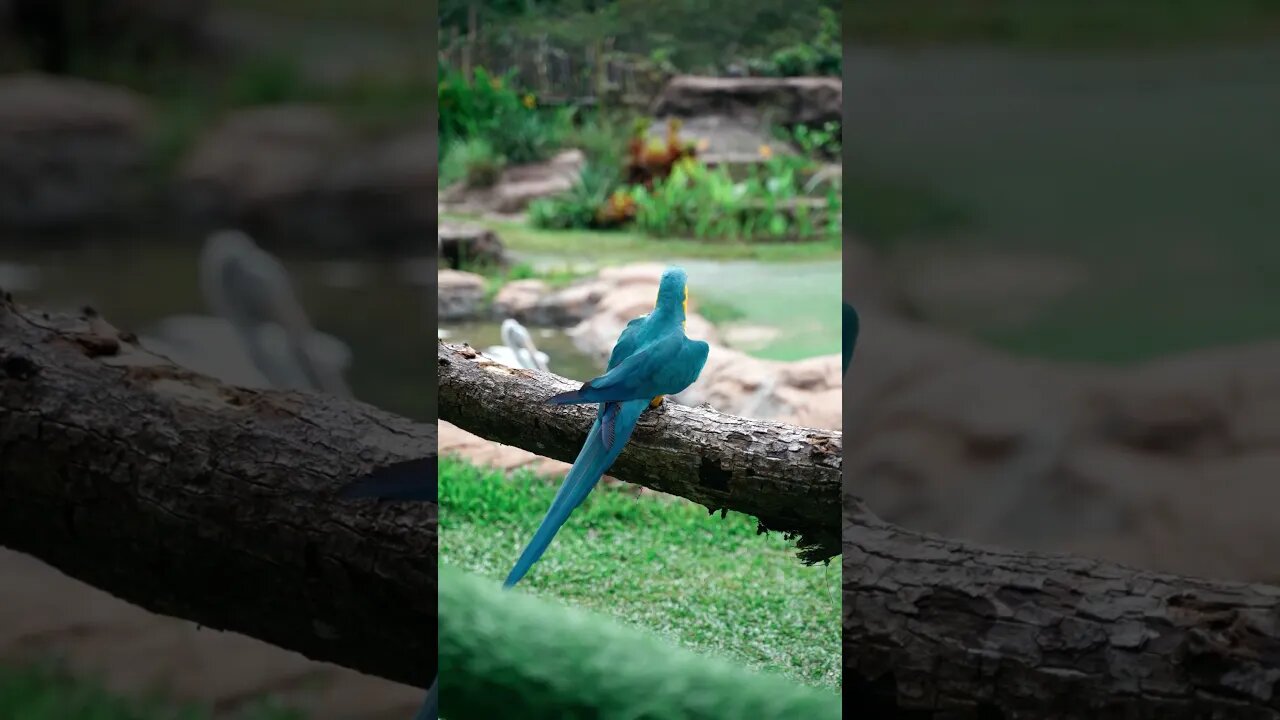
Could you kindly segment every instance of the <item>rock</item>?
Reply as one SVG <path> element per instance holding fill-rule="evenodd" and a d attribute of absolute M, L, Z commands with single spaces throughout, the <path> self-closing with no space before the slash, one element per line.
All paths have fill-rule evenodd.
<path fill-rule="evenodd" d="M 149 115 L 143 99 L 130 91 L 94 82 L 25 73 L 0 77 L 0 227 L 22 231 L 59 231 L 122 221 L 137 213 L 146 198 L 146 133 Z"/>
<path fill-rule="evenodd" d="M 480 314 L 485 299 L 485 279 L 478 274 L 449 269 L 440 269 L 437 274 L 438 294 L 438 320 L 443 321 L 456 321 L 474 318 Z"/>
<path fill-rule="evenodd" d="M 654 101 L 650 114 L 656 117 L 675 116 L 685 118 L 712 116 L 731 118 L 754 118 L 756 122 L 786 125 L 800 124 L 817 125 L 830 121 L 839 122 L 842 117 L 842 83 L 839 77 L 803 77 L 781 78 L 757 77 L 735 78 L 682 75 L 672 78 Z"/>
<path fill-rule="evenodd" d="M 709 166 L 732 165 L 757 165 L 764 160 L 760 149 L 766 145 L 772 154 L 797 155 L 797 149 L 789 143 L 774 136 L 765 120 L 753 115 L 733 116 L 711 115 L 700 115 L 683 119 L 679 134 L 682 139 L 699 145 L 698 158 Z M 671 117 L 662 117 L 651 125 L 648 132 L 650 137 L 664 139 L 668 131 L 667 124 Z"/>
<path fill-rule="evenodd" d="M 434 137 L 430 131 L 416 131 L 377 141 L 358 140 L 327 108 L 304 105 L 283 105 L 239 111 L 231 115 L 199 142 L 180 170 L 180 203 L 187 216 L 206 225 L 236 224 L 269 241 L 283 241 L 334 247 L 370 243 L 383 247 L 419 247 L 435 218 L 423 201 L 436 189 Z"/>
<path fill-rule="evenodd" d="M 514 318 L 525 324 L 544 324 L 534 322 L 530 317 L 536 310 L 538 306 L 550 293 L 550 289 L 546 282 L 538 279 L 524 279 L 508 283 L 501 288 L 494 299 L 493 308 L 496 316 Z"/>
<path fill-rule="evenodd" d="M 336 225 L 328 225 L 329 230 L 343 238 L 360 238 L 383 248 L 421 243 L 423 230 L 436 221 L 436 215 L 424 201 L 437 191 L 437 158 L 434 131 L 419 130 L 371 144 L 341 160 L 327 173 L 321 191 Z"/>
<path fill-rule="evenodd" d="M 442 206 L 449 210 L 482 213 L 511 214 L 521 212 L 534 200 L 561 194 L 570 190 L 578 180 L 585 164 L 585 157 L 580 150 L 570 149 L 559 153 L 546 162 L 508 167 L 504 169 L 498 181 L 491 187 L 471 188 L 460 182 L 446 189 L 441 195 Z"/>
<path fill-rule="evenodd" d="M 860 343 L 848 379 L 849 412 L 845 450 L 846 472 L 870 507 L 883 518 L 918 530 L 1019 549 L 1076 553 L 1169 572 L 1242 580 L 1275 581 L 1280 571 L 1264 550 L 1280 543 L 1280 525 L 1260 509 L 1280 501 L 1280 486 L 1273 481 L 1280 466 L 1280 414 L 1260 409 L 1279 406 L 1280 342 L 1203 351 L 1124 369 L 1018 359 L 934 330 L 869 310 L 863 314 L 863 336 L 876 341 Z"/>
<path fill-rule="evenodd" d="M 1059 258 L 982 253 L 978 254 L 928 248 L 923 250 L 902 252 L 895 257 L 896 274 L 901 280 L 903 298 L 921 317 L 945 326 L 964 326 L 973 330 L 997 330 L 1021 326 L 1031 321 L 1047 306 L 1077 288 L 1085 279 L 1085 271 L 1078 263 Z"/>
<path fill-rule="evenodd" d="M 441 266 L 456 269 L 472 264 L 486 264 L 505 265 L 507 261 L 505 249 L 495 232 L 478 225 L 442 221 L 437 225 L 438 243 L 438 250 Z"/>

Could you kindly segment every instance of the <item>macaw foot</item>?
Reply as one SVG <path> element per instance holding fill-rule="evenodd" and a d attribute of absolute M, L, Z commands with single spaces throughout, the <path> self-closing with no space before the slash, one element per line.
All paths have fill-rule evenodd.
<path fill-rule="evenodd" d="M 648 408 L 656 408 L 663 404 L 664 396 L 655 396 L 651 401 Z"/>

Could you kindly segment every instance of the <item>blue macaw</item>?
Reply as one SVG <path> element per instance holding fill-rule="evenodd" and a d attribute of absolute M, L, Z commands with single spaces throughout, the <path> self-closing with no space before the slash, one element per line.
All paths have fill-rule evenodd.
<path fill-rule="evenodd" d="M 357 480 L 342 490 L 338 495 L 345 498 L 374 498 L 395 500 L 424 501 L 438 504 L 438 457 L 408 460 L 380 468 Z M 438 674 L 430 686 L 423 705 L 415 716 L 414 720 L 439 720 Z"/>
<path fill-rule="evenodd" d="M 682 392 L 696 380 L 707 360 L 709 345 L 702 341 L 691 340 L 684 335 L 687 310 L 687 276 L 684 270 L 673 266 L 663 273 L 653 313 L 631 320 L 620 335 L 612 351 L 605 374 L 585 383 L 577 390 L 558 394 L 548 399 L 550 405 L 598 403 L 597 415 L 584 445 L 541 523 L 504 582 L 504 588 L 513 587 L 542 555 L 571 512 L 579 506 L 620 454 L 645 410 L 660 405 L 664 396 Z"/>
<path fill-rule="evenodd" d="M 599 403 L 597 418 L 584 445 L 537 531 L 503 584 L 504 589 L 514 586 L 544 553 L 554 535 L 617 458 L 646 408 L 660 406 L 664 395 L 680 393 L 696 380 L 706 362 L 710 346 L 706 342 L 690 340 L 683 334 L 687 311 L 687 274 L 681 269 L 672 267 L 663 274 L 654 311 L 629 322 L 613 348 L 605 375 L 584 383 L 577 391 L 562 393 L 547 400 L 552 404 Z M 344 489 L 342 496 L 439 502 L 435 458 L 408 461 L 378 469 Z M 438 675 L 414 720 L 438 720 Z M 430 470 L 431 481 L 424 479 Z"/>
<path fill-rule="evenodd" d="M 859 317 L 855 309 L 847 302 L 842 302 L 843 313 L 842 332 L 842 376 L 847 373 L 854 350 L 860 327 Z"/>

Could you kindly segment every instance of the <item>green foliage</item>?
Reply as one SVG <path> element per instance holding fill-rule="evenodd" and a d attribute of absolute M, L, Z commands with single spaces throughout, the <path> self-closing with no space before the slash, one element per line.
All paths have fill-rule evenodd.
<path fill-rule="evenodd" d="M 439 141 L 442 154 L 457 143 L 480 138 L 487 140 L 495 153 L 510 163 L 519 164 L 542 160 L 562 144 L 568 127 L 568 117 L 563 111 L 539 109 L 533 96 L 513 88 L 509 76 L 494 76 L 483 68 L 476 68 L 469 81 L 461 71 L 441 65 L 439 69 L 438 90 L 439 115 L 438 119 Z"/>
<path fill-rule="evenodd" d="M 557 230 L 597 227 L 598 214 L 620 183 L 620 177 L 616 166 L 605 166 L 590 162 L 584 166 L 580 177 L 569 192 L 556 197 L 538 199 L 531 203 L 528 209 L 528 217 L 531 224 L 537 228 Z"/>
<path fill-rule="evenodd" d="M 612 40 L 614 50 L 650 59 L 654 68 L 679 69 L 686 72 L 713 72 L 724 65 L 726 58 L 766 58 L 781 48 L 811 44 L 825 22 L 824 10 L 839 14 L 841 6 L 838 0 L 720 0 L 716 2 L 681 0 L 543 0 L 535 3 L 518 0 L 500 0 L 478 4 L 480 23 L 491 36 L 533 37 L 542 36 L 553 46 L 575 55 L 606 40 Z M 470 3 L 463 0 L 444 0 L 440 5 L 440 27 L 465 31 Z"/>
<path fill-rule="evenodd" d="M 440 165 L 440 183 L 447 186 L 462 180 L 470 187 L 491 187 L 497 182 L 505 165 L 505 158 L 497 154 L 489 140 L 482 137 L 478 137 L 454 143 L 447 149 Z"/>
<path fill-rule="evenodd" d="M 789 129 L 780 127 L 777 133 L 781 139 L 793 143 L 807 156 L 839 162 L 841 158 L 842 148 L 842 126 L 840 122 L 830 121 L 819 127 L 814 127 L 799 125 Z"/>
<path fill-rule="evenodd" d="M 561 530 L 541 561 L 521 584 L 524 591 L 559 599 L 646 628 L 688 648 L 725 657 L 752 668 L 775 671 L 811 685 L 838 689 L 840 673 L 839 566 L 805 566 L 795 557 L 794 546 L 777 533 L 758 536 L 754 518 L 736 513 L 709 516 L 703 508 L 683 501 L 635 496 L 630 486 L 602 485 L 594 490 Z M 504 576 L 555 496 L 557 484 L 520 470 L 508 476 L 443 457 L 440 463 L 440 562 L 499 580 Z M 769 587 L 769 593 L 743 592 L 743 588 Z"/>
<path fill-rule="evenodd" d="M 748 67 L 756 74 L 779 77 L 810 76 L 842 76 L 843 49 L 841 43 L 840 20 L 836 10 L 826 7 L 819 8 L 820 22 L 816 36 L 810 40 L 796 43 L 778 49 L 763 60 L 748 61 Z"/>
<path fill-rule="evenodd" d="M 775 156 L 754 170 L 746 180 L 736 183 L 724 167 L 711 169 L 695 161 L 681 161 L 668 178 L 656 182 L 651 191 L 638 186 L 631 191 L 637 207 L 636 222 L 638 229 L 657 237 L 693 237 L 702 239 L 773 240 L 802 238 L 829 233 L 839 234 L 840 194 L 835 192 L 829 194 L 825 211 L 828 221 L 824 227 L 803 193 L 803 171 L 809 163 L 802 158 Z"/>

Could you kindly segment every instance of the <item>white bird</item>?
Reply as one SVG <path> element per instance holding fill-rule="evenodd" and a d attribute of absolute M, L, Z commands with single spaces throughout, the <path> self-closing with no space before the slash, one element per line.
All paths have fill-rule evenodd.
<path fill-rule="evenodd" d="M 498 362 L 511 367 L 548 371 L 549 356 L 537 350 L 527 329 L 514 319 L 508 318 L 501 323 L 500 334 L 504 345 L 497 345 L 487 348 L 484 352 Z"/>
<path fill-rule="evenodd" d="M 287 271 L 278 260 L 258 247 L 246 234 L 236 231 L 221 231 L 209 236 L 198 261 L 199 284 L 206 303 L 216 316 L 176 316 L 160 321 L 160 338 L 146 342 L 189 368 L 239 385 L 314 390 L 346 397 L 352 395 L 343 377 L 353 358 L 349 347 L 338 338 L 313 330 L 292 288 Z"/>

